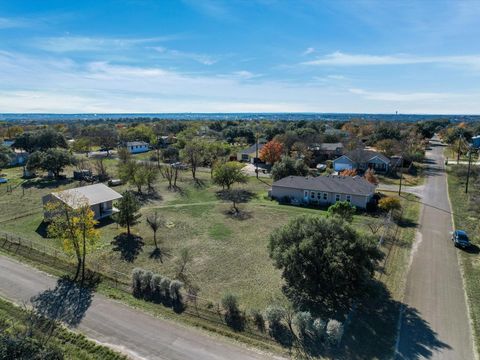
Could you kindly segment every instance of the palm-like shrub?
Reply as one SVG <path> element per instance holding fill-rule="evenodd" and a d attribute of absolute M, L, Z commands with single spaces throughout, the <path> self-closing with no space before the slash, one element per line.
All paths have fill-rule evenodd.
<path fill-rule="evenodd" d="M 293 323 L 294 325 L 297 329 L 300 336 L 303 337 L 314 332 L 313 324 L 314 320 L 310 312 L 306 311 L 304 312 L 299 312 L 294 315 L 293 319 Z"/>
<path fill-rule="evenodd" d="M 326 333 L 328 340 L 331 345 L 338 345 L 342 339 L 344 328 L 342 323 L 334 319 L 332 319 L 328 321 L 326 328 Z"/>
<path fill-rule="evenodd" d="M 171 281 L 169 289 L 171 299 L 174 301 L 180 301 L 181 299 L 181 295 L 180 291 L 184 284 L 180 281 L 178 280 L 175 280 Z"/>

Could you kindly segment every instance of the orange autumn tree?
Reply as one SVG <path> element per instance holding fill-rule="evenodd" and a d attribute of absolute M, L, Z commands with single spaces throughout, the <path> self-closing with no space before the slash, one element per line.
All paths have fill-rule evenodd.
<path fill-rule="evenodd" d="M 342 176 L 349 176 L 353 177 L 357 175 L 357 170 L 355 169 L 346 169 L 344 170 L 339 173 Z"/>
<path fill-rule="evenodd" d="M 262 161 L 270 164 L 273 165 L 278 161 L 280 160 L 283 152 L 283 144 L 275 140 L 272 140 L 265 144 L 261 150 L 259 156 Z"/>
<path fill-rule="evenodd" d="M 370 183 L 375 184 L 373 185 L 378 185 L 379 181 L 375 174 L 374 170 L 372 169 L 370 169 L 365 172 L 365 179 Z"/>

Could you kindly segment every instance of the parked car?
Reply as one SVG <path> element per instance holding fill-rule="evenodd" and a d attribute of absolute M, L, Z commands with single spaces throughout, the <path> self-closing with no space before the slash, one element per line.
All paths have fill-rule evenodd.
<path fill-rule="evenodd" d="M 0 178 L 0 184 L 3 184 L 8 182 L 8 179 L 6 178 Z"/>
<path fill-rule="evenodd" d="M 452 242 L 453 240 L 455 246 L 458 247 L 463 248 L 467 248 L 471 245 L 470 244 L 468 236 L 466 232 L 462 230 L 457 230 L 453 232 L 452 237 Z"/>
<path fill-rule="evenodd" d="M 123 184 L 122 180 L 120 179 L 111 179 L 108 181 L 108 185 L 111 186 L 118 186 Z"/>

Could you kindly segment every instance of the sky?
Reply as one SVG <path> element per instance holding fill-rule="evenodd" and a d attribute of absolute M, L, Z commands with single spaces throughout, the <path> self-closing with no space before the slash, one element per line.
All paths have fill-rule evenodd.
<path fill-rule="evenodd" d="M 118 113 L 207 112 L 317 112 L 364 113 L 472 114 L 480 114 L 480 0 L 418 0 L 414 1 L 312 0 L 84 0 L 80 1 L 26 0 L 18 1 L 0 0 L 0 113 Z"/>

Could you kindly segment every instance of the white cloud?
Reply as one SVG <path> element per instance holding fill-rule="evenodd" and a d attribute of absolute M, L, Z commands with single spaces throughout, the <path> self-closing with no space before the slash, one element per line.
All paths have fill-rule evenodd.
<path fill-rule="evenodd" d="M 327 66 L 361 66 L 384 65 L 397 65 L 420 64 L 434 64 L 467 65 L 478 68 L 480 69 L 480 55 L 477 54 L 473 55 L 447 56 L 420 56 L 403 54 L 383 55 L 357 54 L 348 54 L 337 51 L 323 56 L 311 61 L 303 62 L 304 65 Z"/>
<path fill-rule="evenodd" d="M 33 45 L 43 50 L 60 53 L 90 51 L 105 51 L 122 49 L 126 49 L 138 45 L 167 41 L 176 37 L 174 36 L 169 36 L 146 38 L 117 38 L 95 37 L 73 36 L 64 36 L 60 37 L 53 37 L 39 38 L 34 41 Z"/>
<path fill-rule="evenodd" d="M 218 60 L 214 57 L 209 55 L 196 53 L 179 51 L 179 50 L 170 49 L 163 47 L 158 46 L 154 47 L 150 47 L 154 50 L 162 57 L 172 59 L 190 59 L 195 61 L 204 65 L 211 65 L 215 64 Z"/>
<path fill-rule="evenodd" d="M 29 26 L 29 22 L 24 19 L 14 18 L 10 18 L 0 17 L 0 29 L 16 28 L 25 27 Z"/>
<path fill-rule="evenodd" d="M 301 54 L 305 56 L 311 54 L 315 52 L 315 49 L 313 47 L 309 47 Z"/>
<path fill-rule="evenodd" d="M 367 99 L 372 100 L 403 102 L 433 101 L 437 102 L 439 101 L 452 100 L 456 98 L 468 97 L 472 95 L 450 93 L 442 92 L 413 92 L 409 93 L 389 92 L 382 92 L 368 91 L 361 89 L 353 88 L 348 91 L 353 94 L 360 95 Z"/>

